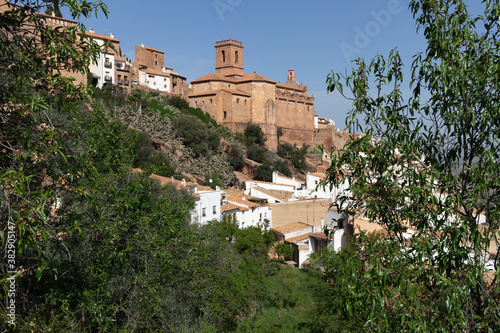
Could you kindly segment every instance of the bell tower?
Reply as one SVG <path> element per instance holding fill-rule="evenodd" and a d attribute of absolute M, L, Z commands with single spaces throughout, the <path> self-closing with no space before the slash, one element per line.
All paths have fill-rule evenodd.
<path fill-rule="evenodd" d="M 216 56 L 216 73 L 221 73 L 230 70 L 243 71 L 243 48 L 242 41 L 238 41 L 230 39 L 228 40 L 224 40 L 217 42 L 215 46 Z"/>

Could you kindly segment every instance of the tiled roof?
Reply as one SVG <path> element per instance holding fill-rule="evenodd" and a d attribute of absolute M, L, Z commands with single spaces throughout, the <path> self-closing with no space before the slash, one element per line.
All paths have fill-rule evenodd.
<path fill-rule="evenodd" d="M 294 185 L 286 184 L 279 184 L 270 182 L 258 181 L 254 180 L 250 180 L 248 181 L 253 183 L 260 184 L 258 183 L 263 184 L 271 184 L 276 185 L 289 187 L 293 188 L 295 187 Z"/>
<path fill-rule="evenodd" d="M 109 40 L 115 42 L 119 42 L 119 40 L 106 35 L 99 34 L 90 32 L 91 31 L 86 31 L 85 33 L 87 37 L 103 39 Z M 79 33 L 81 34 L 80 30 Z"/>
<path fill-rule="evenodd" d="M 259 205 L 250 201 L 244 200 L 241 198 L 233 196 L 229 196 L 225 199 L 229 202 L 244 205 L 250 207 L 256 207 Z"/>
<path fill-rule="evenodd" d="M 149 70 L 138 70 L 147 74 L 160 76 L 165 77 L 169 77 L 170 75 L 169 73 L 165 73 L 157 72 Z"/>
<path fill-rule="evenodd" d="M 198 185 L 198 191 L 214 192 L 217 191 L 211 188 L 212 187 L 206 186 Z"/>
<path fill-rule="evenodd" d="M 325 239 L 325 240 L 329 238 L 322 232 L 316 232 L 318 233 L 314 233 L 310 235 L 311 237 L 321 239 Z"/>
<path fill-rule="evenodd" d="M 226 212 L 234 210 L 238 210 L 245 211 L 249 210 L 248 208 L 244 208 L 233 204 L 228 203 L 228 204 L 221 205 L 221 212 Z"/>
<path fill-rule="evenodd" d="M 261 75 L 256 73 L 251 73 L 253 74 L 247 74 L 244 76 L 236 80 L 239 84 L 241 82 L 256 81 L 267 82 L 269 83 L 276 84 L 276 82 Z"/>
<path fill-rule="evenodd" d="M 232 79 L 227 78 L 222 75 L 220 75 L 216 73 L 210 73 L 206 75 L 192 81 L 192 83 L 195 83 L 209 81 L 217 81 L 234 82 L 234 80 Z"/>
<path fill-rule="evenodd" d="M 265 189 L 265 188 L 258 186 L 253 187 L 258 191 L 259 191 L 272 197 L 276 199 L 278 199 L 282 201 L 288 201 L 288 199 L 292 198 L 294 193 L 295 192 L 290 191 L 274 190 Z"/>
<path fill-rule="evenodd" d="M 143 47 L 146 49 L 151 51 L 160 53 L 164 54 L 164 52 L 150 47 Z"/>
<path fill-rule="evenodd" d="M 291 85 L 290 84 L 276 83 L 276 86 L 279 88 L 285 89 L 289 89 L 303 92 L 305 89 L 304 87 Z"/>
<path fill-rule="evenodd" d="M 296 242 L 308 239 L 309 237 L 310 236 L 314 234 L 311 232 L 298 236 L 284 239 L 288 242 Z"/>
<path fill-rule="evenodd" d="M 189 95 L 189 97 L 197 97 L 204 96 L 215 95 L 223 91 L 231 94 L 236 95 L 248 97 L 251 97 L 251 95 L 247 93 L 237 89 L 233 89 L 223 88 L 224 89 L 220 89 L 211 91 L 197 93 Z"/>
<path fill-rule="evenodd" d="M 324 178 L 326 177 L 326 174 L 317 172 L 315 173 L 310 173 L 310 175 L 315 177 Z"/>
<path fill-rule="evenodd" d="M 215 73 L 210 73 L 206 75 L 192 81 L 192 83 L 197 83 L 209 81 L 219 81 L 239 83 L 246 82 L 256 81 L 265 82 L 276 84 L 276 82 L 261 75 L 256 73 L 248 74 L 242 72 L 236 71 L 229 71 L 231 72 Z M 233 78 L 230 76 L 242 76 L 237 78 Z"/>
<path fill-rule="evenodd" d="M 310 228 L 313 226 L 304 223 L 302 222 L 294 222 L 296 223 L 292 223 L 277 227 L 271 229 L 273 230 L 280 233 L 284 235 L 285 234 L 290 232 L 297 231 L 303 229 Z"/>

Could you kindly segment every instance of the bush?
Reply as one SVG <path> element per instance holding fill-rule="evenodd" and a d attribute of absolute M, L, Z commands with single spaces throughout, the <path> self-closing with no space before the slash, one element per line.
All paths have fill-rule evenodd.
<path fill-rule="evenodd" d="M 266 162 L 259 166 L 256 171 L 255 174 L 255 179 L 261 181 L 272 182 L 272 175 L 274 170 L 271 165 L 270 162 L 266 161 Z"/>
<path fill-rule="evenodd" d="M 172 106 L 180 110 L 188 109 L 189 107 L 189 103 L 184 99 L 179 96 L 174 96 L 168 99 L 168 103 Z"/>
<path fill-rule="evenodd" d="M 264 146 L 262 146 L 255 144 L 253 144 L 247 147 L 247 157 L 252 160 L 262 163 L 266 160 L 266 156 L 267 150 Z"/>
<path fill-rule="evenodd" d="M 245 141 L 246 146 L 248 147 L 252 145 L 257 145 L 264 146 L 266 139 L 262 130 L 259 125 L 255 124 L 249 123 L 245 129 L 244 133 L 246 138 Z"/>
<path fill-rule="evenodd" d="M 297 171 L 302 172 L 307 169 L 307 165 L 305 161 L 305 157 L 307 153 L 308 147 L 305 143 L 299 150 L 296 145 L 292 145 L 288 143 L 278 144 L 277 150 L 277 154 L 281 157 L 289 160 Z"/>
<path fill-rule="evenodd" d="M 236 146 L 231 146 L 228 152 L 228 156 L 227 161 L 230 163 L 234 170 L 239 171 L 243 170 L 244 162 L 243 152 Z"/>
<path fill-rule="evenodd" d="M 182 138 L 183 144 L 192 149 L 196 156 L 210 156 L 212 151 L 218 151 L 220 144 L 220 138 L 219 134 L 207 128 L 199 119 L 194 116 L 185 114 L 181 114 L 174 122 L 174 127 L 178 136 Z"/>
<path fill-rule="evenodd" d="M 175 171 L 171 161 L 163 152 L 156 150 L 152 141 L 147 133 L 143 132 L 132 134 L 137 136 L 137 140 L 134 149 L 134 159 L 133 166 L 142 168 L 149 173 L 154 173 L 162 176 L 169 177 L 174 175 Z"/>
<path fill-rule="evenodd" d="M 280 160 L 276 160 L 275 162 L 274 160 L 273 166 L 275 170 L 281 173 L 287 177 L 292 177 L 292 173 L 288 166 L 288 164 L 286 161 Z"/>

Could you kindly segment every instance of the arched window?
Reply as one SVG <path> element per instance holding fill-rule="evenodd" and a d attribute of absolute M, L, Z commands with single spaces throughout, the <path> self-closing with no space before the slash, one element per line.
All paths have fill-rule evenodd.
<path fill-rule="evenodd" d="M 235 64 L 239 63 L 238 62 L 238 51 L 235 51 Z"/>
<path fill-rule="evenodd" d="M 225 52 L 226 51 L 222 50 L 222 61 L 225 62 Z"/>

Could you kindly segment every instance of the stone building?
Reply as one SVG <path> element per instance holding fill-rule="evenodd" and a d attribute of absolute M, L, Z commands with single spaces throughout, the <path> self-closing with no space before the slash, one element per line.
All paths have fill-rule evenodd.
<path fill-rule="evenodd" d="M 180 75 L 171 68 L 165 67 L 164 52 L 153 48 L 147 47 L 141 44 L 135 46 L 135 60 L 133 63 L 133 82 L 136 86 L 133 88 L 143 87 L 147 87 L 148 89 L 155 90 L 166 95 L 174 95 L 183 96 L 187 88 L 187 83 L 186 78 Z"/>
<path fill-rule="evenodd" d="M 215 49 L 215 73 L 210 73 L 191 82 L 193 92 L 188 96 L 191 107 L 197 107 L 210 114 L 215 121 L 228 127 L 234 132 L 243 132 L 248 123 L 259 124 L 267 138 L 266 146 L 274 150 L 278 143 L 278 132 L 281 132 L 279 142 L 300 143 L 312 144 L 314 133 L 314 97 L 308 95 L 308 87 L 298 83 L 295 79 L 295 70 L 289 69 L 286 83 L 279 83 L 256 73 L 246 74 L 243 70 L 243 45 L 241 41 L 229 39 L 216 42 Z"/>

